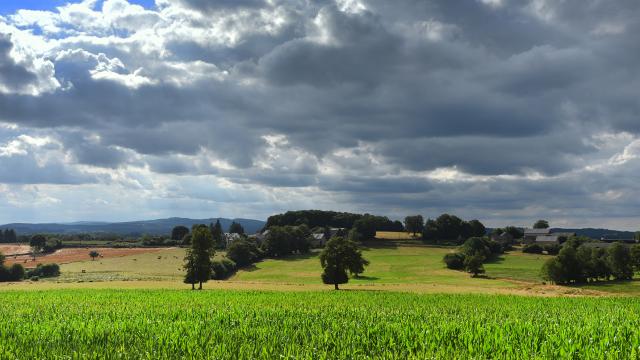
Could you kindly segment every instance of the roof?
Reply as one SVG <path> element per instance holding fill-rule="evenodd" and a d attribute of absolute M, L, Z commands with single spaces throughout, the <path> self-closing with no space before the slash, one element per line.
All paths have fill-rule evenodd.
<path fill-rule="evenodd" d="M 536 242 L 558 242 L 558 236 L 554 235 L 545 235 L 543 236 L 537 236 L 536 238 Z"/>
<path fill-rule="evenodd" d="M 316 240 L 323 240 L 325 236 L 324 237 L 324 233 L 316 233 L 312 234 L 312 237 Z"/>
<path fill-rule="evenodd" d="M 550 233 L 550 229 L 546 228 L 547 229 L 525 229 L 524 231 L 524 235 L 527 236 L 527 235 L 531 236 L 542 235 L 546 235 Z"/>

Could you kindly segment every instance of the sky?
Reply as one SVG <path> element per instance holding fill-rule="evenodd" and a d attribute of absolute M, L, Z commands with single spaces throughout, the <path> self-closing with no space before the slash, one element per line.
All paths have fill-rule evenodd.
<path fill-rule="evenodd" d="M 393 0 L 273 0 L 39 1 L 2 1 L 0 5 L 0 223 L 18 222 L 119 221 L 168 217 L 238 217 L 264 219 L 274 213 L 298 209 L 327 209 L 378 214 L 400 219 L 413 213 L 433 218 L 446 211 L 467 219 L 479 219 L 488 226 L 529 225 L 541 217 L 557 227 L 603 227 L 632 230 L 640 228 L 640 41 L 640 3 L 636 0 Z"/>

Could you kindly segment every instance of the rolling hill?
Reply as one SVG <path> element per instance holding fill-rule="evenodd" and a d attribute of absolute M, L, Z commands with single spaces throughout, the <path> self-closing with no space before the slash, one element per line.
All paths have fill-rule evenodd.
<path fill-rule="evenodd" d="M 1 225 L 0 228 L 9 228 L 13 229 L 20 235 L 26 235 L 38 233 L 57 233 L 62 234 L 85 233 L 109 233 L 121 235 L 128 235 L 137 236 L 145 234 L 154 235 L 165 235 L 170 233 L 173 227 L 180 225 L 190 227 L 195 224 L 208 224 L 217 220 L 215 218 L 207 219 L 195 219 L 172 217 L 174 218 L 125 222 L 114 222 L 114 223 L 102 222 L 49 223 L 38 224 L 24 223 L 16 223 Z M 244 228 L 247 234 L 252 234 L 257 232 L 265 225 L 265 221 L 249 219 L 232 219 L 220 218 L 221 225 L 225 231 L 233 221 L 240 223 Z"/>

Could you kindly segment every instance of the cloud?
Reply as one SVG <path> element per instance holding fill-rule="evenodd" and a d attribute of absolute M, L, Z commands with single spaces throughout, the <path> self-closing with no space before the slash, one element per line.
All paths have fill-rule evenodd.
<path fill-rule="evenodd" d="M 632 174 L 637 167 L 636 144 L 640 135 L 639 75 L 640 43 L 634 38 L 640 27 L 640 6 L 633 0 L 624 0 L 613 6 L 603 1 L 470 1 L 463 4 L 446 0 L 232 1 L 158 0 L 154 11 L 122 0 L 72 2 L 50 11 L 21 11 L 1 17 L 0 23 L 0 128 L 1 160 L 20 171 L 0 179 L 19 197 L 18 184 L 66 184 L 87 190 L 96 181 L 105 199 L 136 193 L 136 204 L 149 214 L 194 208 L 198 214 L 218 199 L 233 216 L 264 216 L 283 209 L 312 207 L 371 212 L 400 217 L 418 211 L 429 217 L 448 210 L 468 217 L 487 218 L 490 224 L 529 224 L 529 218 L 553 216 L 566 225 L 602 221 L 629 227 L 629 218 L 640 215 L 640 209 L 629 201 L 639 193 Z M 77 205 L 63 190 L 47 187 L 37 193 Z M 13 144 L 21 136 L 52 139 L 44 146 Z M 232 191 L 249 192 L 251 196 L 229 195 Z"/>

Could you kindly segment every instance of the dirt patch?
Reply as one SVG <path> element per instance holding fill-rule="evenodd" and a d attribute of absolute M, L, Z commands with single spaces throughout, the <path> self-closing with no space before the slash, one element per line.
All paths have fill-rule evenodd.
<path fill-rule="evenodd" d="M 33 268 L 39 264 L 50 263 L 54 263 L 61 264 L 91 260 L 89 253 L 94 250 L 98 252 L 102 258 L 108 258 L 119 257 L 155 252 L 168 249 L 166 248 L 110 248 L 89 247 L 85 248 L 74 248 L 60 249 L 51 254 L 37 256 L 35 260 L 29 255 L 6 256 L 6 264 L 10 265 L 14 263 L 19 263 L 28 268 Z"/>
<path fill-rule="evenodd" d="M 0 244 L 0 253 L 4 254 L 6 256 L 12 256 L 18 254 L 25 254 L 30 252 L 30 248 L 28 245 L 14 244 Z"/>

